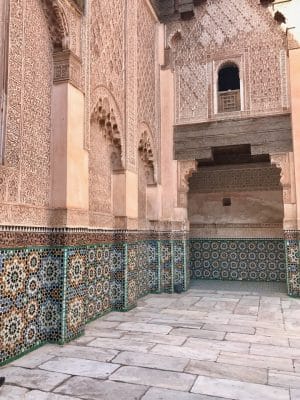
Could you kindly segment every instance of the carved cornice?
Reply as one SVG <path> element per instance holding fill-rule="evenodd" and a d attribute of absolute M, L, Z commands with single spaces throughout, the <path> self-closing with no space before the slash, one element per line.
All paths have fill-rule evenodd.
<path fill-rule="evenodd" d="M 73 53 L 69 50 L 54 52 L 53 56 L 54 66 L 54 73 L 53 80 L 55 84 L 58 84 L 68 82 L 77 88 L 81 89 L 81 62 L 79 58 Z"/>

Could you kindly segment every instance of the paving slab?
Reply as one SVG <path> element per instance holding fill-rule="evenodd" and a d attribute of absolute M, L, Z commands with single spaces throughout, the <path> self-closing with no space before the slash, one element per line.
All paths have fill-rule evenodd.
<path fill-rule="evenodd" d="M 37 389 L 41 390 L 50 391 L 70 377 L 65 373 L 51 372 L 39 369 L 29 369 L 18 367 L 7 367 L 3 373 L 6 379 L 6 383 L 17 385 L 26 388 Z"/>
<path fill-rule="evenodd" d="M 86 325 L 85 329 L 91 328 L 95 329 L 110 329 L 115 328 L 120 324 L 119 322 L 107 321 L 106 321 L 101 318 L 91 322 Z M 110 315 L 109 313 L 108 315 Z"/>
<path fill-rule="evenodd" d="M 39 366 L 41 364 L 49 360 L 55 356 L 55 352 L 58 348 L 58 346 L 54 345 L 46 345 L 32 352 L 27 354 L 11 363 L 10 365 L 22 367 L 27 368 L 35 368 Z"/>
<path fill-rule="evenodd" d="M 156 388 L 152 387 L 147 392 L 142 398 L 142 400 L 222 400 L 222 398 L 196 394 L 182 392 L 173 390 Z"/>
<path fill-rule="evenodd" d="M 197 349 L 181 346 L 163 345 L 157 344 L 152 350 L 151 348 L 151 353 L 153 353 L 161 355 L 165 355 L 173 357 L 185 358 L 199 360 L 216 361 L 219 354 L 219 351 L 204 348 L 200 349 Z"/>
<path fill-rule="evenodd" d="M 101 381 L 89 378 L 75 376 L 70 379 L 62 385 L 57 388 L 55 392 L 68 395 L 78 396 L 82 399 L 95 400 L 139 400 L 148 388 L 147 386 L 130 384 L 131 383 L 123 383 L 111 381 Z"/>
<path fill-rule="evenodd" d="M 80 400 L 80 397 L 70 396 L 61 395 L 53 393 L 45 392 L 34 390 L 35 391 L 28 392 L 23 400 L 78 400 L 76 399 Z M 1 400 L 1 396 L 0 398 Z"/>
<path fill-rule="evenodd" d="M 179 319 L 174 319 L 166 321 L 159 317 L 163 314 L 158 314 L 158 318 L 152 319 L 151 322 L 152 324 L 165 325 L 167 321 L 168 326 L 175 327 L 180 327 L 195 328 L 200 329 L 204 326 L 202 321 L 196 321 L 192 319 L 186 319 L 183 317 L 179 317 Z"/>
<path fill-rule="evenodd" d="M 267 369 L 249 367 L 245 366 L 219 363 L 215 362 L 203 361 L 191 360 L 187 367 L 185 368 L 185 372 L 191 373 L 193 374 L 211 377 L 231 379 L 246 382 L 258 383 L 263 384 L 267 384 L 268 380 L 268 373 Z"/>
<path fill-rule="evenodd" d="M 85 329 L 85 334 L 90 335 L 88 336 L 99 337 L 117 338 L 121 338 L 123 335 L 123 333 L 124 332 L 111 329 L 100 329 L 92 327 L 89 327 Z"/>
<path fill-rule="evenodd" d="M 180 297 L 179 299 L 175 300 L 171 303 L 170 302 L 169 308 L 183 309 L 187 309 L 199 301 L 199 297 L 197 296 L 194 297 L 190 296 L 188 297 Z"/>
<path fill-rule="evenodd" d="M 3 400 L 21 400 L 26 399 L 25 396 L 28 391 L 27 389 L 18 387 L 16 386 L 8 385 L 4 385 L 0 390 L 0 399 Z"/>
<path fill-rule="evenodd" d="M 290 400 L 289 390 L 272 386 L 263 385 L 252 383 L 240 382 L 232 380 L 212 378 L 201 376 L 197 378 L 191 392 L 195 393 L 199 393 L 212 396 L 221 396 L 228 399 L 241 400 L 256 400 L 260 399 L 267 400 Z"/>
<path fill-rule="evenodd" d="M 176 372 L 164 371 L 156 369 L 152 369 L 137 367 L 126 366 L 118 369 L 115 373 L 110 376 L 109 380 L 120 381 L 144 385 L 164 388 L 177 390 L 182 391 L 189 391 L 194 383 L 196 376 L 189 374 Z"/>
<path fill-rule="evenodd" d="M 296 348 L 289 347 L 273 346 L 269 345 L 251 344 L 250 353 L 251 354 L 252 354 L 277 357 L 293 359 L 300 359 L 300 349 Z"/>
<path fill-rule="evenodd" d="M 221 352 L 217 360 L 217 362 L 228 364 L 233 364 L 238 365 L 255 367 L 260 368 L 267 368 L 279 370 L 284 371 L 294 371 L 292 359 L 283 358 L 266 356 L 247 354 L 247 355 L 230 352 Z"/>
<path fill-rule="evenodd" d="M 298 389 L 291 389 L 290 392 L 291 396 L 291 400 L 299 400 L 300 398 L 300 390 Z"/>
<path fill-rule="evenodd" d="M 166 308 L 171 305 L 174 301 L 174 296 L 173 298 L 170 294 L 170 298 L 158 297 L 159 296 L 154 297 L 154 296 L 147 298 L 144 299 L 145 303 L 146 303 L 146 307 L 149 306 L 154 307 L 157 309 L 161 309 Z"/>
<path fill-rule="evenodd" d="M 294 363 L 295 368 L 295 372 L 300 373 L 300 360 L 295 360 Z"/>
<path fill-rule="evenodd" d="M 143 342 L 147 342 L 163 344 L 176 345 L 181 345 L 185 342 L 187 338 L 186 336 L 172 335 L 171 336 L 172 331 L 167 335 L 155 334 L 140 332 L 132 332 L 124 333 L 122 339 L 129 340 L 133 340 Z"/>
<path fill-rule="evenodd" d="M 152 354 L 133 352 L 121 352 L 112 362 L 124 365 L 139 366 L 143 367 L 154 368 L 173 371 L 183 372 L 189 361 L 189 359 L 185 358 L 178 358 L 160 355 L 156 354 Z"/>
<path fill-rule="evenodd" d="M 289 346 L 289 343 L 288 338 L 286 338 L 279 336 L 273 336 L 255 335 L 257 334 L 251 335 L 235 333 L 227 333 L 225 337 L 225 340 L 241 342 L 252 343 L 263 344 L 277 346 Z"/>
<path fill-rule="evenodd" d="M 72 375 L 76 375 L 80 376 L 91 377 L 101 379 L 105 379 L 118 368 L 119 368 L 119 364 L 114 364 L 76 358 L 57 357 L 39 366 L 44 370 L 56 372 L 63 372 Z"/>
<path fill-rule="evenodd" d="M 250 347 L 249 343 L 245 343 L 229 341 L 210 340 L 206 339 L 194 338 L 188 338 L 186 342 L 185 342 L 183 346 L 187 347 L 201 351 L 201 349 L 208 349 L 220 351 L 226 351 L 238 353 L 248 353 Z"/>
<path fill-rule="evenodd" d="M 225 336 L 225 332 L 211 331 L 202 329 L 190 328 L 174 328 L 169 334 L 168 336 L 173 335 L 178 335 L 188 337 L 196 337 L 214 340 L 223 340 Z"/>
<path fill-rule="evenodd" d="M 138 341 L 130 340 L 119 339 L 107 338 L 98 338 L 88 344 L 89 347 L 97 347 L 113 349 L 120 350 L 137 351 L 146 352 L 150 350 L 154 345 L 154 343 L 146 343 L 148 342 L 143 343 Z"/>
<path fill-rule="evenodd" d="M 204 324 L 203 329 L 208 330 L 237 333 L 254 334 L 256 330 L 252 327 L 248 327 L 240 325 L 224 324 L 220 324 L 214 323 L 216 324 L 211 323 L 208 323 Z"/>
<path fill-rule="evenodd" d="M 300 346 L 300 338 L 299 336 L 299 339 L 291 338 L 287 339 L 289 340 L 290 347 L 298 348 L 299 350 Z M 300 332 L 299 335 L 300 336 Z"/>
<path fill-rule="evenodd" d="M 82 336 L 78 338 L 73 341 L 72 343 L 77 344 L 85 345 L 89 343 L 96 338 L 92 336 Z"/>
<path fill-rule="evenodd" d="M 126 323 L 121 323 L 117 328 L 118 330 L 127 331 L 135 331 L 151 333 L 164 334 L 168 334 L 172 328 L 171 326 L 165 325 L 159 325 L 147 323 L 131 322 L 124 322 Z"/>
<path fill-rule="evenodd" d="M 68 344 L 64 346 L 59 346 L 51 353 L 57 356 L 64 357 L 79 358 L 89 360 L 99 361 L 106 362 L 111 360 L 118 354 L 118 350 L 99 348 L 92 348 L 85 346 Z"/>
<path fill-rule="evenodd" d="M 164 314 L 168 314 L 182 316 L 186 318 L 189 317 L 189 319 L 194 319 L 199 320 L 207 316 L 207 312 L 196 311 L 190 310 L 184 309 L 186 310 L 180 309 L 172 309 L 169 308 L 162 310 L 160 314 L 162 315 Z"/>
<path fill-rule="evenodd" d="M 274 371 L 270 370 L 272 371 L 269 371 L 269 377 L 268 381 L 269 385 L 279 386 L 283 387 L 300 389 L 300 374 L 294 373 L 293 373 Z"/>

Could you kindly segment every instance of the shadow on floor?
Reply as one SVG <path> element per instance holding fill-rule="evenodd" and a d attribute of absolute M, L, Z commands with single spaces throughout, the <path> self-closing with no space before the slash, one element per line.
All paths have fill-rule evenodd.
<path fill-rule="evenodd" d="M 272 293 L 278 293 L 287 294 L 287 289 L 285 282 L 268 282 L 246 281 L 230 281 L 208 280 L 191 280 L 190 288 L 193 289 L 209 290 L 224 291 L 249 292 L 253 292 L 261 294 Z"/>

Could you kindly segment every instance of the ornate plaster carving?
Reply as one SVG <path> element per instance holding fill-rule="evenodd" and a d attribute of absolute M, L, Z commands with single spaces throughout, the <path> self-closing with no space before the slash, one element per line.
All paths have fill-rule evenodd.
<path fill-rule="evenodd" d="M 60 5 L 58 0 L 41 0 L 42 5 L 47 22 L 50 35 L 54 50 L 63 50 L 69 48 L 69 31 L 67 22 L 66 17 L 62 8 Z"/>
<path fill-rule="evenodd" d="M 69 82 L 78 88 L 81 88 L 81 63 L 79 58 L 69 50 L 63 50 L 65 51 L 54 52 L 53 56 L 54 62 L 54 70 L 53 79 L 56 84 L 60 83 Z"/>
<path fill-rule="evenodd" d="M 277 166 L 280 170 L 280 182 L 282 186 L 283 190 L 283 198 L 284 204 L 289 203 L 291 203 L 291 181 L 290 168 L 289 153 L 278 153 L 276 154 L 272 154 L 270 155 L 271 161 L 271 163 Z"/>
<path fill-rule="evenodd" d="M 146 175 L 146 177 L 147 185 L 154 184 L 156 183 L 157 179 L 156 180 L 156 175 L 157 169 L 155 165 L 155 158 L 153 148 L 154 148 L 153 144 L 153 140 L 151 136 L 151 135 L 147 129 L 145 129 L 142 133 L 139 142 L 138 147 L 139 155 L 144 164 L 144 168 Z"/>
<path fill-rule="evenodd" d="M 187 195 L 189 188 L 189 179 L 193 173 L 197 170 L 197 162 L 194 160 L 183 160 L 178 162 L 178 180 L 177 205 L 179 207 L 186 208 L 187 206 Z"/>
<path fill-rule="evenodd" d="M 282 111 L 288 107 L 286 99 L 287 88 L 286 69 L 286 37 L 268 11 L 255 1 L 247 0 L 234 1 L 220 0 L 217 2 L 207 1 L 195 8 L 195 18 L 190 21 L 172 21 L 167 26 L 167 44 L 171 49 L 172 65 L 175 75 L 176 107 L 176 123 L 179 124 L 205 121 L 211 118 L 214 107 L 213 91 L 214 81 L 213 63 L 220 59 L 224 61 L 239 58 L 241 62 L 240 74 L 243 79 L 244 105 L 240 115 L 258 115 Z M 214 118 L 232 118 L 232 112 L 225 116 L 214 116 Z"/>
<path fill-rule="evenodd" d="M 104 137 L 108 142 L 111 154 L 111 164 L 112 170 L 120 169 L 123 167 L 122 160 L 122 154 L 121 135 L 119 127 L 114 108 L 110 104 L 109 98 L 103 97 L 105 98 L 100 97 L 94 108 L 91 118 L 92 122 L 96 122 L 98 125 Z"/>

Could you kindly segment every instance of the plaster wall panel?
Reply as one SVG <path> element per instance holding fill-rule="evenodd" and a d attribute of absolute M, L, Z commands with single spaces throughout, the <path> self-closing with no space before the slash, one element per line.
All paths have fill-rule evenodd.
<path fill-rule="evenodd" d="M 51 206 L 54 208 L 66 208 L 67 188 L 67 161 L 66 157 L 67 151 L 67 135 L 63 133 L 67 132 L 67 126 L 68 122 L 67 117 L 68 103 L 65 101 L 68 96 L 68 83 L 64 83 L 53 87 L 52 98 L 52 135 L 51 139 L 52 143 L 51 162 L 52 185 L 51 188 Z"/>
<path fill-rule="evenodd" d="M 299 111 L 300 107 L 300 49 L 295 49 L 290 51 L 290 75 L 291 93 L 292 115 L 293 139 L 294 153 L 295 179 L 296 197 L 297 211 L 297 228 L 300 229 L 300 115 Z"/>
<path fill-rule="evenodd" d="M 137 174 L 133 172 L 127 170 L 126 175 L 126 184 L 127 188 L 126 193 L 126 204 L 127 216 L 130 218 L 138 218 L 138 191 L 139 179 Z"/>
<path fill-rule="evenodd" d="M 170 219 L 173 217 L 174 207 L 176 207 L 177 191 L 177 162 L 173 160 L 173 132 L 174 110 L 174 76 L 170 69 L 161 71 L 161 114 L 162 118 L 161 123 L 161 170 L 162 192 L 163 199 L 162 208 L 162 217 L 165 219 Z"/>

